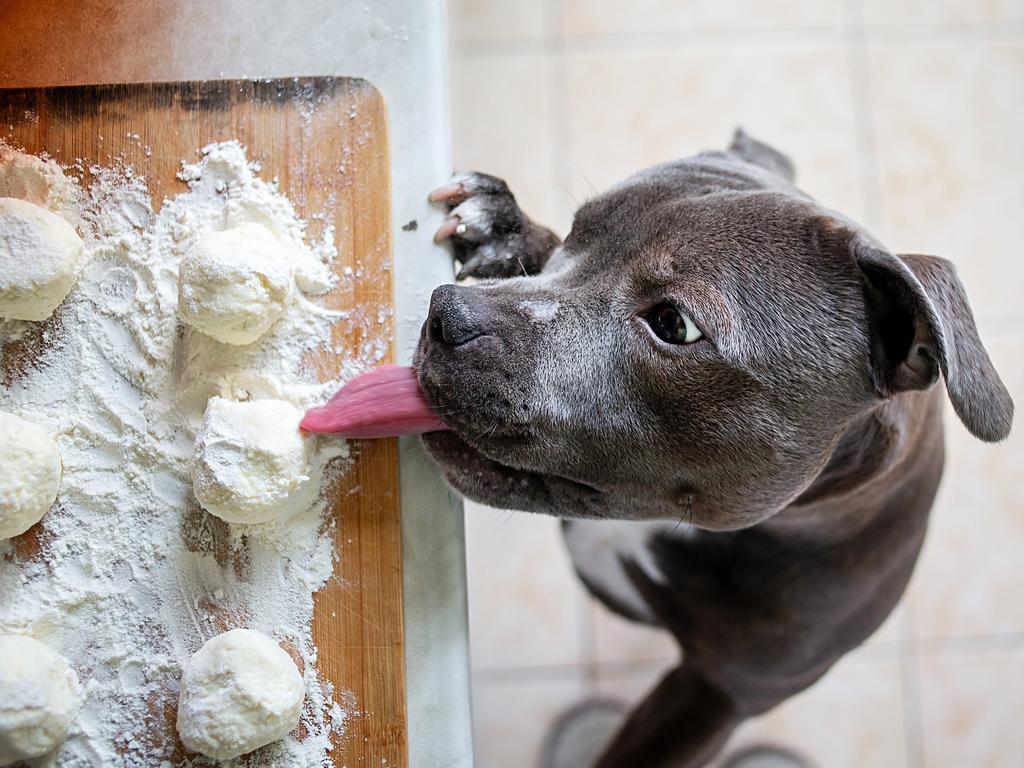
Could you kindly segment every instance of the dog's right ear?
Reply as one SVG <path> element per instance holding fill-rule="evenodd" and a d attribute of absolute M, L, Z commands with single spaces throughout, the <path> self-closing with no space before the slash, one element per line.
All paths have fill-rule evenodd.
<path fill-rule="evenodd" d="M 761 167 L 781 177 L 792 184 L 795 179 L 795 167 L 791 160 L 781 152 L 747 134 L 743 129 L 738 127 L 735 131 L 729 151 L 747 162 Z"/>
<path fill-rule="evenodd" d="M 947 392 L 956 413 L 972 434 L 985 441 L 994 442 L 1004 439 L 1010 432 L 1014 408 L 1013 401 L 995 369 L 982 343 L 963 287 L 951 262 L 932 256 L 890 254 L 860 233 L 851 233 L 849 247 L 861 277 L 868 320 L 873 381 L 878 396 L 889 397 L 902 391 L 927 389 L 941 375 L 945 378 Z"/>

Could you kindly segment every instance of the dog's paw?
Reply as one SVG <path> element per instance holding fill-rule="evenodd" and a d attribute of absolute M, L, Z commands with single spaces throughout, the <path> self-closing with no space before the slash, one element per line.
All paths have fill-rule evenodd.
<path fill-rule="evenodd" d="M 435 243 L 450 242 L 455 258 L 463 265 L 456 279 L 468 277 L 489 278 L 523 275 L 537 271 L 558 241 L 556 237 L 546 253 L 539 253 L 535 235 L 538 228 L 522 212 L 504 180 L 482 173 L 473 172 L 457 175 L 447 184 L 433 191 L 428 198 L 432 202 L 443 204 L 449 215 L 434 236 Z"/>

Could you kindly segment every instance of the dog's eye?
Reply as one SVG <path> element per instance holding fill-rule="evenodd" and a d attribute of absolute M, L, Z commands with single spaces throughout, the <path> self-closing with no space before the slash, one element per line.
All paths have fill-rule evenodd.
<path fill-rule="evenodd" d="M 661 303 L 650 309 L 645 318 L 656 336 L 666 343 L 675 344 L 689 344 L 697 341 L 704 337 L 702 333 L 688 316 L 682 313 L 674 306 L 668 303 Z"/>

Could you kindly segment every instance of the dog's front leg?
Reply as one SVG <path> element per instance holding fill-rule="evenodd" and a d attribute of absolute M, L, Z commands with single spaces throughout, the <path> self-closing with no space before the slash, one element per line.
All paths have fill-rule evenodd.
<path fill-rule="evenodd" d="M 593 768 L 694 768 L 704 765 L 721 750 L 731 733 L 742 719 L 730 697 L 684 662 L 666 675 L 655 688 L 628 716 L 596 763 Z"/>
<path fill-rule="evenodd" d="M 504 181 L 488 174 L 472 172 L 455 176 L 450 182 L 431 193 L 430 200 L 444 205 L 450 214 L 434 237 L 436 242 L 450 241 L 455 258 L 463 265 L 457 277 L 500 278 L 535 274 L 541 271 L 551 254 L 560 244 L 560 240 L 553 232 L 533 222 L 524 214 Z"/>

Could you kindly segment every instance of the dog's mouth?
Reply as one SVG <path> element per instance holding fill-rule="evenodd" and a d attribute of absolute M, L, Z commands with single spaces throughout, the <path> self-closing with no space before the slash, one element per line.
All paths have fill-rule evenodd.
<path fill-rule="evenodd" d="M 424 399 L 435 413 L 444 414 L 446 430 L 425 432 L 422 436 L 423 442 L 450 484 L 465 495 L 493 504 L 512 506 L 518 496 L 528 496 L 535 501 L 539 498 L 551 500 L 571 495 L 576 499 L 596 500 L 603 492 L 597 487 L 582 480 L 555 473 L 519 466 L 504 457 L 511 448 L 520 448 L 532 439 L 526 430 L 492 426 L 482 429 L 463 423 L 466 414 L 452 407 L 449 396 L 443 398 L 421 379 L 420 384 Z"/>

